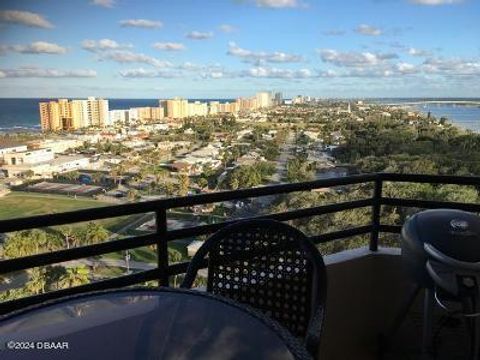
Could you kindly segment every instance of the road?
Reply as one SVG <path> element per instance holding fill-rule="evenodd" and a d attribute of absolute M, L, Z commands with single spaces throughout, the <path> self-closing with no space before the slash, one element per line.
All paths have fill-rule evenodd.
<path fill-rule="evenodd" d="M 295 146 L 295 134 L 293 131 L 289 131 L 286 137 L 284 144 L 280 146 L 280 153 L 276 162 L 275 173 L 271 176 L 269 185 L 280 184 L 285 182 L 287 174 L 286 166 L 289 159 L 293 157 L 292 152 Z M 276 199 L 277 195 L 273 195 L 271 196 L 264 196 L 252 199 L 252 202 L 241 208 L 236 210 L 232 217 L 235 218 L 245 218 L 255 216 L 261 214 L 263 209 L 268 208 Z"/>
<path fill-rule="evenodd" d="M 291 158 L 295 140 L 295 135 L 293 131 L 289 131 L 286 137 L 285 143 L 280 147 L 280 154 L 277 160 L 276 165 L 276 172 L 272 175 L 271 180 L 271 184 L 278 184 L 283 182 L 286 178 L 286 167 L 287 161 Z"/>

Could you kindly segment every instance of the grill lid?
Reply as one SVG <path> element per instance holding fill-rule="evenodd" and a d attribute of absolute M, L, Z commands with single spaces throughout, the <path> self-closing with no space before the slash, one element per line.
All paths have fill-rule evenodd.
<path fill-rule="evenodd" d="M 480 218 L 472 213 L 458 210 L 442 209 L 436 209 L 434 210 L 429 210 L 418 213 L 412 219 L 414 223 L 413 231 L 410 235 L 417 244 L 423 247 L 425 243 L 433 245 L 434 248 L 447 256 L 460 261 L 471 262 L 480 262 Z"/>

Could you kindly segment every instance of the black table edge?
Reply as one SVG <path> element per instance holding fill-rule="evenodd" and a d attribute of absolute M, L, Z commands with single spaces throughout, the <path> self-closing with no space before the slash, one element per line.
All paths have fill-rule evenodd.
<path fill-rule="evenodd" d="M 99 295 L 125 293 L 148 292 L 152 293 L 159 292 L 184 293 L 191 295 L 209 298 L 216 301 L 232 306 L 250 315 L 260 321 L 273 331 L 278 335 L 295 358 L 302 360 L 311 360 L 312 358 L 301 341 L 295 337 L 285 328 L 276 321 L 251 306 L 237 302 L 231 299 L 201 291 L 178 288 L 163 287 L 155 288 L 140 286 L 129 288 L 121 288 L 87 292 L 50 300 L 10 312 L 0 316 L 0 323 L 18 316 L 27 314 L 29 312 L 41 309 L 73 300 L 91 297 Z"/>

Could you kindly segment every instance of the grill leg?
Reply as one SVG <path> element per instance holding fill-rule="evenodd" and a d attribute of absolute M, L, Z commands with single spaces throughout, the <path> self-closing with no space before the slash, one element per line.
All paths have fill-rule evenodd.
<path fill-rule="evenodd" d="M 434 300 L 434 290 L 426 287 L 424 297 L 424 306 L 423 323 L 422 346 L 422 359 L 430 359 L 431 352 L 432 348 L 432 332 L 433 322 Z"/>
<path fill-rule="evenodd" d="M 405 319 L 419 292 L 421 288 L 417 283 L 411 291 L 408 297 L 403 303 L 400 308 L 392 324 L 387 333 L 387 339 L 391 339 L 396 333 L 402 324 Z"/>
<path fill-rule="evenodd" d="M 475 360 L 480 358 L 480 318 L 477 318 L 473 320 L 474 324 L 473 323 L 474 329 L 474 336 L 473 343 L 474 341 L 473 348 L 473 355 L 472 359 L 476 359 Z"/>
<path fill-rule="evenodd" d="M 415 287 L 411 289 L 411 290 L 407 297 L 405 298 L 396 314 L 394 319 L 387 331 L 383 334 L 380 334 L 379 341 L 379 359 L 383 359 L 385 353 L 389 350 L 391 341 L 396 334 L 406 317 L 415 300 L 416 299 L 421 288 L 420 284 L 415 284 Z"/>

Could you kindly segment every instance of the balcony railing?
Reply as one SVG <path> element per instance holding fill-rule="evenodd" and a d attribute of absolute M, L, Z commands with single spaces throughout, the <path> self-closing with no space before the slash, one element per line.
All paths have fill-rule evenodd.
<path fill-rule="evenodd" d="M 340 186 L 373 183 L 373 195 L 369 198 L 258 216 L 254 218 L 267 218 L 285 221 L 367 207 L 371 207 L 371 220 L 370 224 L 333 232 L 311 236 L 310 239 L 316 244 L 324 243 L 354 236 L 370 234 L 369 247 L 371 251 L 377 251 L 380 233 L 399 233 L 402 226 L 382 224 L 381 213 L 382 206 L 425 208 L 452 208 L 475 212 L 480 212 L 480 204 L 395 198 L 382 196 L 383 182 L 398 182 L 468 185 L 480 186 L 480 177 L 467 177 L 378 173 L 312 181 L 206 194 L 82 210 L 70 212 L 37 216 L 0 221 L 0 231 L 5 233 L 29 229 L 38 228 L 138 214 L 155 213 L 156 233 L 149 234 L 53 252 L 9 259 L 0 261 L 0 275 L 22 270 L 147 246 L 156 244 L 157 254 L 157 267 L 151 270 L 144 271 L 74 287 L 4 302 L 0 304 L 0 314 L 8 312 L 19 308 L 51 299 L 83 292 L 134 285 L 148 281 L 157 280 L 161 286 L 169 286 L 169 276 L 178 275 L 187 272 L 188 262 L 169 264 L 168 253 L 168 243 L 173 240 L 209 234 L 234 221 L 169 230 L 167 224 L 167 213 L 169 209 L 288 193 Z"/>

